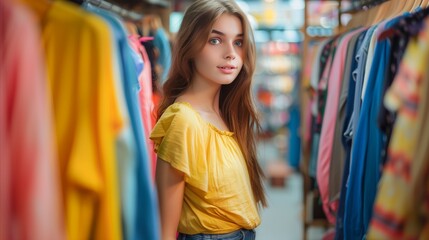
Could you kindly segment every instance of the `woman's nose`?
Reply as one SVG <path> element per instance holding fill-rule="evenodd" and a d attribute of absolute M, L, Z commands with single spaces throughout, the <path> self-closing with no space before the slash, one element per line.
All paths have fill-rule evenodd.
<path fill-rule="evenodd" d="M 228 54 L 230 55 L 226 55 L 225 58 L 225 59 L 234 60 L 236 57 L 232 54 Z"/>
<path fill-rule="evenodd" d="M 232 43 L 231 45 L 226 47 L 227 48 L 226 50 L 225 57 L 223 58 L 230 60 L 234 60 L 236 58 L 236 54 L 237 54 L 234 48 L 234 46 Z"/>

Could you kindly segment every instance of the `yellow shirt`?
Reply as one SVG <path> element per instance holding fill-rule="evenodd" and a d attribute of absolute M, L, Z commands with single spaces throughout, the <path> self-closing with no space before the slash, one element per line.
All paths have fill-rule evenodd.
<path fill-rule="evenodd" d="M 185 174 L 185 185 L 184 200 L 178 228 L 179 232 L 187 234 L 207 233 L 218 234 L 230 232 L 241 228 L 252 229 L 260 225 L 260 219 L 257 207 L 253 196 L 249 177 L 244 157 L 234 137 L 232 132 L 222 131 L 204 120 L 188 103 L 173 103 L 163 114 L 155 126 L 150 138 L 154 141 L 158 157 L 169 163 L 174 167 Z"/>
<path fill-rule="evenodd" d="M 112 42 L 110 29 L 106 23 L 97 17 L 88 13 L 71 3 L 64 1 L 53 1 L 45 13 L 39 15 L 41 25 L 51 97 L 55 118 L 55 126 L 57 149 L 62 185 L 67 235 L 67 239 L 122 239 L 119 195 L 114 143 L 115 137 L 122 126 L 122 120 L 117 103 L 117 97 L 115 93 L 112 66 Z M 27 0 L 26 3 L 34 9 L 38 1 Z"/>

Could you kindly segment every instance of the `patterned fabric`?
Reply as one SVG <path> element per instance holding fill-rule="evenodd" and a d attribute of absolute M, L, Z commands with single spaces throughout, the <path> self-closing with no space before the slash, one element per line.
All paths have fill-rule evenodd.
<path fill-rule="evenodd" d="M 422 38 L 411 40 L 408 46 L 396 77 L 392 85 L 386 93 L 385 98 L 385 106 L 392 111 L 397 110 L 398 115 L 394 127 L 388 153 L 387 162 L 384 169 L 383 176 L 380 182 L 380 186 L 368 235 L 368 239 L 428 239 L 429 235 L 423 236 L 419 236 L 425 222 L 413 213 L 410 183 L 412 178 L 411 171 L 415 152 L 418 148 L 417 138 L 419 131 L 417 127 L 418 112 L 421 94 L 421 82 L 429 60 L 429 43 L 426 32 Z M 425 203 L 424 207 L 429 206 Z"/>
<path fill-rule="evenodd" d="M 384 83 L 383 96 L 392 83 L 404 54 L 407 45 L 410 37 L 416 36 L 422 27 L 423 20 L 428 13 L 429 9 L 425 9 L 412 15 L 407 15 L 403 18 L 395 25 L 391 27 L 381 34 L 380 39 L 389 38 L 392 46 L 392 53 L 389 60 L 389 66 Z M 381 105 L 378 118 L 378 124 L 380 128 L 386 135 L 386 148 L 389 144 L 396 116 L 396 112 L 389 111 L 384 105 Z M 383 164 L 386 160 L 387 154 L 387 149 L 383 149 L 382 154 Z"/>
<path fill-rule="evenodd" d="M 322 47 L 320 54 L 317 54 L 316 57 L 318 56 L 317 63 L 319 66 L 319 75 L 317 76 L 312 75 L 312 86 L 314 90 L 312 105 L 311 132 L 312 132 L 311 141 L 311 148 L 309 168 L 309 175 L 316 178 L 317 164 L 317 159 L 319 144 L 319 140 L 323 118 L 323 114 L 325 106 L 327 91 L 327 82 L 326 80 L 329 75 L 330 65 L 332 61 L 332 57 L 335 52 L 337 37 L 336 37 L 326 42 L 323 42 L 321 47 Z M 323 80 L 323 76 L 325 76 L 325 80 Z"/>
<path fill-rule="evenodd" d="M 424 222 L 422 230 L 420 234 L 420 239 L 429 238 L 429 160 L 429 147 L 429 126 L 427 123 L 429 119 L 429 69 L 425 68 L 425 72 L 422 79 L 422 85 L 420 89 L 422 90 L 419 108 L 419 112 L 417 124 L 419 131 L 417 137 L 417 141 L 421 147 L 417 149 L 413 160 L 413 164 L 411 169 L 412 173 L 411 185 L 413 200 L 411 213 Z M 425 25 L 426 29 L 418 36 L 423 41 L 427 43 L 429 42 L 429 18 L 426 18 Z M 411 224 L 408 221 L 407 224 Z"/>
<path fill-rule="evenodd" d="M 336 50 L 339 39 L 334 37 L 331 42 L 327 43 L 324 47 L 321 54 L 320 61 L 320 77 L 318 87 L 316 90 L 316 95 L 317 113 L 314 126 L 313 132 L 320 133 L 323 120 L 324 110 L 325 112 L 325 106 L 328 88 L 327 90 L 327 80 L 330 73 L 331 66 Z"/>

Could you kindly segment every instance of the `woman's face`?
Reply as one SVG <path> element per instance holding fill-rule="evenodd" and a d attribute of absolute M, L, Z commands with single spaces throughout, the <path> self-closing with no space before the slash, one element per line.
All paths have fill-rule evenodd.
<path fill-rule="evenodd" d="M 203 48 L 194 59 L 196 71 L 193 81 L 204 81 L 210 84 L 224 85 L 233 82 L 239 73 L 243 65 L 243 29 L 242 24 L 239 18 L 233 15 L 227 14 L 223 14 L 214 24 L 208 39 Z"/>

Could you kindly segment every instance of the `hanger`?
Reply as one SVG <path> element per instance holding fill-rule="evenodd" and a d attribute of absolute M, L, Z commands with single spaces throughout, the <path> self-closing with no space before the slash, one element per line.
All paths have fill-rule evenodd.
<path fill-rule="evenodd" d="M 414 0 L 414 5 L 413 3 L 412 9 L 411 11 L 415 12 L 417 9 L 418 8 L 420 7 L 423 1 L 424 0 Z"/>
<path fill-rule="evenodd" d="M 349 23 L 345 26 L 344 31 L 356 27 L 363 26 L 367 27 L 372 26 L 386 19 L 391 19 L 404 13 L 409 12 L 421 5 L 427 6 L 429 4 L 429 0 L 416 0 L 412 1 L 408 0 L 387 0 L 379 5 L 366 10 L 363 7 L 362 10 L 357 13 L 355 13 Z"/>
<path fill-rule="evenodd" d="M 427 7 L 428 5 L 428 0 L 421 0 L 419 7 L 422 8 L 422 9 Z"/>
<path fill-rule="evenodd" d="M 361 26 L 366 26 L 365 18 L 367 13 L 367 11 L 361 11 L 357 13 L 356 13 L 353 17 L 351 21 L 353 23 L 350 26 L 350 28 L 353 28 Z"/>
<path fill-rule="evenodd" d="M 373 14 L 374 8 L 371 8 L 367 9 L 367 7 L 363 5 L 360 6 L 361 9 L 358 10 L 358 12 L 354 13 L 352 18 L 348 23 L 343 29 L 343 30 L 347 31 L 353 28 L 360 27 L 365 27 L 370 26 L 372 22 L 372 18 L 374 18 L 374 12 Z"/>
<path fill-rule="evenodd" d="M 400 14 L 406 3 L 406 1 L 398 0 L 394 0 L 396 1 L 390 1 L 390 6 L 391 6 L 389 10 L 390 13 L 388 14 L 390 19 L 391 18 L 398 16 Z"/>
<path fill-rule="evenodd" d="M 420 2 L 420 6 L 419 4 L 420 8 L 424 8 L 427 7 L 428 1 L 429 0 L 421 0 Z"/>
<path fill-rule="evenodd" d="M 412 1 L 404 1 L 405 3 L 404 8 L 403 6 L 401 13 L 399 14 L 402 14 L 408 12 L 412 12 L 413 8 L 414 5 L 416 0 Z"/>
<path fill-rule="evenodd" d="M 378 12 L 378 7 L 373 7 L 368 10 L 367 9 L 366 15 L 366 19 L 365 26 L 370 27 L 368 26 L 372 26 L 375 22 L 377 18 Z"/>
<path fill-rule="evenodd" d="M 380 22 L 385 19 L 389 19 L 390 12 L 389 9 L 391 8 L 392 2 L 393 1 L 385 1 L 387 2 L 383 2 L 381 5 L 377 6 L 377 11 L 376 15 L 373 20 L 371 25 L 373 25 Z"/>
<path fill-rule="evenodd" d="M 390 1 L 391 8 L 389 9 L 390 15 L 389 13 L 389 18 L 393 18 L 401 14 L 402 9 L 405 7 L 406 3 L 406 1 L 400 0 L 396 0 L 394 1 Z"/>
<path fill-rule="evenodd" d="M 371 19 L 370 26 L 374 25 L 386 19 L 390 19 L 391 17 L 393 3 L 396 1 L 388 0 L 386 1 L 381 2 L 381 4 L 374 7 L 374 11 L 375 13 L 370 15 L 370 16 L 373 15 Z"/>

